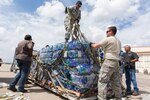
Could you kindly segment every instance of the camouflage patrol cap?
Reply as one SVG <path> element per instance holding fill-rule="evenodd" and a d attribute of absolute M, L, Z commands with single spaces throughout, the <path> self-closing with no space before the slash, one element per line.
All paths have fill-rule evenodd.
<path fill-rule="evenodd" d="M 77 1 L 76 4 L 78 4 L 82 5 L 82 2 L 81 1 Z"/>

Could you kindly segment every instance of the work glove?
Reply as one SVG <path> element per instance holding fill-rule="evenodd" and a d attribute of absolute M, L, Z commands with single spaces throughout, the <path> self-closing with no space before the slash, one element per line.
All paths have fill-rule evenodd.
<path fill-rule="evenodd" d="M 76 22 L 79 23 L 79 21 L 80 20 L 76 19 Z"/>
<path fill-rule="evenodd" d="M 68 12 L 67 8 L 68 9 L 69 8 L 65 7 L 65 14 L 69 13 Z"/>
<path fill-rule="evenodd" d="M 68 41 L 70 37 L 70 34 L 68 33 L 66 33 L 65 36 L 65 42 L 69 42 Z"/>
<path fill-rule="evenodd" d="M 89 44 L 89 48 L 90 46 L 92 49 L 92 44 L 94 43 L 90 42 Z"/>

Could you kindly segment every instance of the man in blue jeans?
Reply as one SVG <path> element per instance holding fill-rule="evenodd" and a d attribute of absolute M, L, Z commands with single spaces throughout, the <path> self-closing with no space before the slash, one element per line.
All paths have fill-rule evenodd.
<path fill-rule="evenodd" d="M 136 53 L 131 51 L 131 47 L 128 45 L 127 45 L 123 48 L 125 49 L 125 53 L 123 54 L 124 60 L 125 73 L 126 81 L 126 89 L 127 87 L 126 92 L 127 95 L 131 94 L 134 96 L 137 96 L 139 94 L 139 90 L 137 84 L 136 77 L 136 73 L 135 62 L 137 62 L 139 58 L 137 54 Z M 131 81 L 133 83 L 134 91 L 132 94 L 131 88 Z"/>
<path fill-rule="evenodd" d="M 23 92 L 24 93 L 28 91 L 24 89 L 24 86 L 28 76 L 28 72 L 29 73 L 32 60 L 32 55 L 34 43 L 32 41 L 32 37 L 30 35 L 26 35 L 24 38 L 24 40 L 19 43 L 16 49 L 16 54 L 15 58 L 17 61 L 18 66 L 20 71 L 19 72 L 15 77 L 11 83 L 10 84 L 8 88 L 10 90 L 14 92 L 18 91 L 17 90 L 16 87 L 15 87 L 18 82 L 19 82 L 18 90 L 19 92 Z"/>

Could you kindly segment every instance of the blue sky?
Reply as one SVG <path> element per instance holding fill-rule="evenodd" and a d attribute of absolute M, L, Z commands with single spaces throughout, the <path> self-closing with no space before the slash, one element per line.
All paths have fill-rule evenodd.
<path fill-rule="evenodd" d="M 76 2 L 76 0 L 0 0 L 0 38 L 0 57 L 6 61 L 11 62 L 13 56 L 14 50 L 18 42 L 22 40 L 25 34 L 31 34 L 35 43 L 34 49 L 39 50 L 47 44 L 51 45 L 57 43 L 64 42 L 64 37 L 65 31 L 63 23 L 65 17 L 64 10 L 66 6 L 74 5 Z M 81 31 L 82 31 L 89 41 L 95 42 L 99 42 L 103 38 L 105 37 L 105 31 L 107 26 L 112 25 L 116 25 L 118 28 L 118 32 L 117 37 L 122 41 L 122 46 L 126 44 L 130 44 L 132 46 L 149 46 L 150 40 L 150 34 L 149 30 L 150 22 L 149 17 L 150 19 L 150 0 L 80 0 L 83 2 L 83 6 L 81 8 L 82 14 L 80 24 Z"/>
<path fill-rule="evenodd" d="M 38 7 L 44 4 L 44 2 L 48 1 L 50 0 L 14 0 L 14 5 L 13 5 L 16 11 L 23 12 L 34 13 Z"/>
<path fill-rule="evenodd" d="M 13 7 L 14 7 L 16 11 L 23 12 L 34 13 L 39 6 L 44 5 L 45 2 L 48 1 L 52 1 L 50 0 L 14 0 L 14 4 Z M 73 0 L 58 0 L 64 4 L 64 6 L 68 6 L 73 4 L 77 1 Z"/>

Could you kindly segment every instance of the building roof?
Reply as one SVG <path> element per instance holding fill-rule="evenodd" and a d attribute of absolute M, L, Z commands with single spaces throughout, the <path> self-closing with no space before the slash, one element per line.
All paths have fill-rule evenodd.
<path fill-rule="evenodd" d="M 150 46 L 137 46 L 135 47 L 131 47 L 131 51 L 135 52 L 139 54 L 150 54 Z"/>

